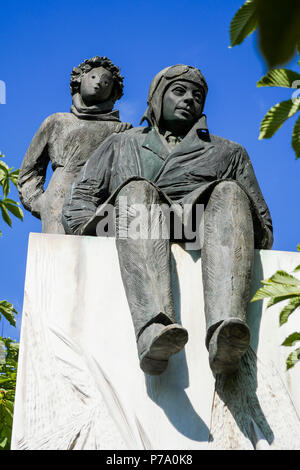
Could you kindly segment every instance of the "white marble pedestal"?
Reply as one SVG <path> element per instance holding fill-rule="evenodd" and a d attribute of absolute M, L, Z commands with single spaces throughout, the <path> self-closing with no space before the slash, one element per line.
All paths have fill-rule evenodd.
<path fill-rule="evenodd" d="M 114 239 L 43 234 L 31 234 L 29 242 L 12 444 L 12 449 L 256 449 L 300 449 L 300 364 L 286 372 L 285 361 L 290 349 L 279 345 L 288 334 L 299 329 L 300 321 L 299 312 L 292 315 L 286 325 L 279 327 L 278 318 L 282 303 L 265 310 L 266 305 L 261 302 L 249 304 L 248 319 L 252 335 L 251 347 L 244 360 L 239 374 L 229 382 L 219 378 L 215 381 L 208 364 L 208 354 L 204 344 L 205 333 L 200 252 L 186 252 L 178 245 L 173 245 L 173 285 L 178 320 L 189 330 L 189 341 L 183 351 L 172 357 L 167 370 L 160 377 L 146 377 L 139 367 L 133 328 L 121 279 Z M 290 271 L 300 262 L 300 253 L 261 250 L 255 252 L 255 268 L 252 293 L 260 286 L 259 280 L 269 276 L 279 269 Z"/>

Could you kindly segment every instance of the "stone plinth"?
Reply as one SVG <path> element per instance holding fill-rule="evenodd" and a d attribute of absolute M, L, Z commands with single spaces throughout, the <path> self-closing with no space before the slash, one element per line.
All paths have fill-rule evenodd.
<path fill-rule="evenodd" d="M 282 303 L 266 310 L 266 303 L 259 302 L 249 305 L 248 320 L 252 335 L 251 348 L 244 358 L 239 373 L 228 381 L 213 376 L 208 365 L 208 354 L 204 344 L 205 334 L 200 252 L 186 252 L 180 245 L 173 245 L 173 288 L 178 319 L 189 332 L 189 341 L 183 351 L 171 358 L 167 370 L 159 377 L 148 377 L 139 369 L 134 332 L 119 269 L 117 254 L 113 239 L 43 234 L 31 234 L 29 242 L 24 301 L 12 444 L 13 449 L 250 449 L 258 448 L 300 449 L 300 394 L 300 365 L 286 372 L 285 361 L 290 349 L 279 345 L 288 334 L 299 329 L 299 313 L 293 314 L 285 326 L 279 327 L 278 318 Z M 269 276 L 279 269 L 290 271 L 300 262 L 300 253 L 256 250 L 252 294 L 260 285 L 260 280 Z"/>

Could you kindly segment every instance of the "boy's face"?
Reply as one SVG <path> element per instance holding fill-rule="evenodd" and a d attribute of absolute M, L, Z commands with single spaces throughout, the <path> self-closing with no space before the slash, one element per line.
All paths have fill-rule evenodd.
<path fill-rule="evenodd" d="M 113 77 L 110 71 L 102 67 L 97 67 L 84 74 L 81 80 L 81 85 L 80 90 L 81 96 L 85 104 L 90 105 L 103 102 L 107 100 L 110 96 L 112 92 L 114 83 L 113 81 Z"/>

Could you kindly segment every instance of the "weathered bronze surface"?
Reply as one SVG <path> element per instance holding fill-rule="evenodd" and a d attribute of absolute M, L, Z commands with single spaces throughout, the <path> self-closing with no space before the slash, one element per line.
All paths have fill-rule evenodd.
<path fill-rule="evenodd" d="M 197 230 L 202 233 L 202 263 L 207 333 L 206 343 L 211 367 L 215 373 L 231 372 L 239 366 L 240 359 L 249 347 L 250 335 L 245 321 L 252 272 L 254 248 L 271 248 L 273 242 L 271 217 L 261 192 L 246 150 L 241 145 L 211 134 L 208 130 L 203 110 L 208 87 L 199 69 L 183 65 L 176 65 L 165 69 L 155 76 L 150 86 L 147 109 L 142 120 L 147 120 L 148 126 L 135 128 L 107 138 L 86 163 L 73 184 L 63 210 L 63 223 L 67 234 L 95 235 L 97 224 L 103 219 L 104 209 L 112 203 L 116 209 L 116 240 L 122 277 L 134 323 L 141 366 L 146 373 L 157 374 L 163 372 L 171 355 L 179 351 L 187 341 L 187 331 L 176 323 L 170 279 L 170 244 L 175 238 L 151 237 L 151 226 L 160 227 L 162 234 L 166 221 L 162 208 L 152 217 L 150 227 L 147 222 L 152 207 L 174 206 L 176 212 L 180 206 L 185 212 L 184 224 L 193 219 L 195 205 L 203 203 L 205 211 Z M 120 236 L 136 217 L 134 206 L 141 203 L 146 210 L 141 221 L 141 229 L 147 227 L 146 234 L 138 239 Z"/>

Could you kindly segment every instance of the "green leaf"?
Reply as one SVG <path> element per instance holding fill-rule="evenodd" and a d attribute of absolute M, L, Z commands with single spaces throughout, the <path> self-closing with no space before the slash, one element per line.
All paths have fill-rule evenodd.
<path fill-rule="evenodd" d="M 5 363 L 5 346 L 3 341 L 1 339 L 0 341 L 0 365 Z"/>
<path fill-rule="evenodd" d="M 291 352 L 286 360 L 286 362 L 287 370 L 293 367 L 300 359 L 300 348 L 297 348 L 295 351 Z"/>
<path fill-rule="evenodd" d="M 7 445 L 8 439 L 8 437 L 6 436 L 0 436 L 0 448 L 5 449 Z"/>
<path fill-rule="evenodd" d="M 11 227 L 12 226 L 12 222 L 7 210 L 7 208 L 5 206 L 4 201 L 1 201 L 0 199 L 0 207 L 3 220 Z"/>
<path fill-rule="evenodd" d="M 300 244 L 298 244 L 297 247 L 297 251 L 300 251 Z"/>
<path fill-rule="evenodd" d="M 11 416 L 12 416 L 13 411 L 13 407 L 14 405 L 12 401 L 8 400 L 6 400 L 6 407 L 8 411 L 9 411 Z"/>
<path fill-rule="evenodd" d="M 276 304 L 285 300 L 298 298 L 299 297 L 298 294 L 294 294 L 288 293 L 287 294 L 275 297 L 271 297 L 267 305 L 267 309 L 268 308 Z"/>
<path fill-rule="evenodd" d="M 3 384 L 11 381 L 11 378 L 10 377 L 0 376 L 0 382 L 1 386 Z"/>
<path fill-rule="evenodd" d="M 299 158 L 300 156 L 300 116 L 297 120 L 293 129 L 292 138 L 292 146 L 296 154 L 296 158 Z"/>
<path fill-rule="evenodd" d="M 19 172 L 21 170 L 17 169 L 12 172 L 10 172 L 9 176 L 13 184 L 17 187 L 18 178 Z"/>
<path fill-rule="evenodd" d="M 260 126 L 260 132 L 259 139 L 268 138 L 272 137 L 278 129 L 282 126 L 285 121 L 296 113 L 300 110 L 300 98 L 297 98 L 294 100 L 291 99 L 277 104 L 270 109 L 266 114 L 263 119 Z"/>
<path fill-rule="evenodd" d="M 4 174 L 4 175 L 8 175 L 9 173 L 9 167 L 4 161 L 0 160 L 0 172 Z"/>
<path fill-rule="evenodd" d="M 15 326 L 16 324 L 15 314 L 17 314 L 17 312 L 14 308 L 13 305 L 5 300 L 1 301 L 0 302 L 0 312 L 12 326 Z M 7 347 L 7 344 L 4 345 Z"/>
<path fill-rule="evenodd" d="M 266 86 L 273 87 L 278 87 L 297 88 L 300 84 L 300 74 L 291 70 L 282 68 L 283 69 L 274 69 L 270 71 L 257 82 L 257 86 L 260 87 Z M 294 83 L 297 82 L 299 83 Z"/>
<path fill-rule="evenodd" d="M 7 209 L 15 216 L 21 220 L 23 220 L 23 212 L 16 202 L 13 201 L 14 203 L 7 202 L 7 199 L 5 204 Z"/>
<path fill-rule="evenodd" d="M 294 346 L 294 344 L 298 341 L 300 341 L 300 334 L 299 332 L 295 332 L 291 334 L 283 341 L 282 345 L 285 346 Z"/>
<path fill-rule="evenodd" d="M 10 183 L 9 176 L 2 176 L 0 183 L 0 186 L 1 184 L 3 190 L 3 194 L 4 198 L 6 198 L 10 190 Z"/>
<path fill-rule="evenodd" d="M 280 311 L 279 322 L 280 326 L 287 322 L 288 319 L 292 312 L 293 313 L 299 306 L 300 308 L 300 296 L 298 297 L 297 297 L 290 299 L 289 303 L 285 306 L 281 312 Z"/>
<path fill-rule="evenodd" d="M 9 178 L 6 178 L 2 180 L 3 194 L 5 198 L 6 198 L 10 190 Z"/>
<path fill-rule="evenodd" d="M 13 418 L 13 413 L 11 403 L 7 400 L 6 399 L 5 404 L 3 407 L 4 414 L 8 422 L 11 422 Z"/>
<path fill-rule="evenodd" d="M 300 22 L 300 2 L 297 0 L 258 0 L 257 4 L 258 18 L 259 25 L 258 30 L 259 47 L 262 54 L 266 60 L 268 68 L 273 68 L 281 64 L 284 64 L 291 60 L 296 51 L 296 47 L 299 40 Z"/>
<path fill-rule="evenodd" d="M 271 298 L 268 307 L 288 298 L 300 296 L 300 281 L 295 277 L 282 270 L 279 270 L 272 276 L 269 279 L 260 281 L 264 286 L 258 289 L 251 301 L 252 302 L 266 298 Z"/>
<path fill-rule="evenodd" d="M 262 281 L 263 284 L 276 283 L 286 285 L 296 286 L 300 286 L 300 280 L 285 271 L 281 270 L 279 270 L 267 280 Z"/>
<path fill-rule="evenodd" d="M 300 271 L 300 265 L 298 265 L 294 270 L 294 272 L 296 272 Z"/>
<path fill-rule="evenodd" d="M 14 200 L 9 198 L 5 198 L 5 203 L 7 203 L 7 202 L 15 205 L 19 205 L 19 203 Z"/>
<path fill-rule="evenodd" d="M 8 165 L 4 162 L 0 160 L 0 185 L 2 186 L 3 192 L 4 197 L 6 198 L 9 192 L 10 188 L 9 169 Z"/>
<path fill-rule="evenodd" d="M 0 200 L 0 207 L 3 219 L 10 227 L 12 224 L 12 222 L 8 212 L 9 211 L 15 216 L 21 220 L 23 220 L 24 215 L 22 210 L 19 206 L 19 203 L 11 199 L 6 198 L 2 200 Z"/>
<path fill-rule="evenodd" d="M 286 286 L 277 286 L 274 284 L 272 285 L 268 285 L 261 288 L 257 290 L 257 291 L 251 300 L 251 302 L 257 301 L 260 300 L 271 297 L 277 299 L 281 298 L 272 304 L 272 305 L 282 300 L 288 299 L 292 296 L 299 296 L 300 294 L 300 290 L 294 287 L 290 287 L 288 291 L 285 287 Z"/>
<path fill-rule="evenodd" d="M 231 47 L 241 44 L 247 36 L 251 34 L 256 28 L 258 23 L 257 10 L 256 0 L 247 0 L 237 12 L 231 22 L 230 27 L 230 39 Z"/>

